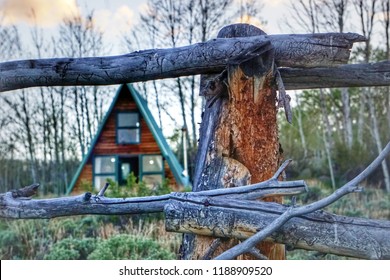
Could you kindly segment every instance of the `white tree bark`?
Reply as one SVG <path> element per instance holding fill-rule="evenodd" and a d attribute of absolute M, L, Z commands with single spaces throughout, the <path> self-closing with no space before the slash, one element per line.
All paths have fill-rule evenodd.
<path fill-rule="evenodd" d="M 372 95 L 370 93 L 370 89 L 368 88 L 364 88 L 364 89 L 367 93 L 367 101 L 370 114 L 371 122 L 372 126 L 371 127 L 376 147 L 379 155 L 380 151 L 381 153 L 382 147 L 382 142 L 380 137 L 379 128 L 378 122 L 376 114 L 376 110 Z M 386 160 L 385 160 L 381 163 L 384 180 L 386 191 L 390 193 L 390 179 L 389 172 Z"/>
<path fill-rule="evenodd" d="M 297 97 L 297 106 L 295 109 L 298 113 L 297 121 L 298 123 L 298 128 L 301 141 L 302 146 L 304 153 L 304 158 L 306 158 L 308 154 L 308 152 L 305 135 L 303 130 L 302 117 L 302 113 L 300 108 L 300 104 L 298 94 Z"/>
<path fill-rule="evenodd" d="M 353 136 L 352 123 L 350 111 L 350 98 L 348 88 L 341 88 L 341 93 L 343 116 L 344 132 L 344 136 L 345 142 L 348 148 L 350 149 L 352 148 L 353 140 Z"/>
<path fill-rule="evenodd" d="M 333 145 L 331 128 L 329 120 L 329 114 L 327 109 L 327 105 L 325 99 L 325 95 L 323 89 L 320 89 L 320 102 L 322 118 L 323 136 L 323 140 L 326 154 L 327 158 L 328 166 L 330 174 L 332 189 L 335 190 L 336 186 L 333 168 L 333 161 L 331 156 L 331 152 Z"/>

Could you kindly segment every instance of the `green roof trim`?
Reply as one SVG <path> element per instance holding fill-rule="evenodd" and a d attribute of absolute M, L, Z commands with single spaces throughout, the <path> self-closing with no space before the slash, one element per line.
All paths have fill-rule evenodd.
<path fill-rule="evenodd" d="M 161 151 L 161 153 L 167 162 L 178 184 L 184 186 L 189 186 L 189 177 L 183 175 L 183 168 L 172 151 L 156 122 L 147 105 L 146 100 L 142 98 L 138 91 L 130 84 L 126 84 L 119 87 L 112 102 L 99 127 L 97 132 L 94 137 L 88 150 L 66 190 L 66 195 L 69 195 L 72 191 L 85 165 L 90 157 L 95 146 L 104 127 L 116 104 L 122 90 L 124 86 L 127 86 L 140 112 L 158 145 Z"/>

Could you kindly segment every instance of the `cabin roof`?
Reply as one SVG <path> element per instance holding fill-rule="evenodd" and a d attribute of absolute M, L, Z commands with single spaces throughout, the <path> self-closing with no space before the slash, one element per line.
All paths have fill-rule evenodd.
<path fill-rule="evenodd" d="M 98 129 L 85 156 L 82 160 L 66 191 L 67 195 L 71 193 L 85 165 L 88 161 L 103 129 L 116 104 L 121 91 L 125 85 L 127 87 L 139 110 L 147 125 L 158 145 L 162 155 L 167 162 L 174 176 L 176 181 L 179 185 L 186 186 L 189 184 L 189 178 L 183 174 L 183 168 L 177 159 L 163 135 L 147 105 L 147 102 L 131 84 L 123 84 L 118 89 L 113 100 Z"/>

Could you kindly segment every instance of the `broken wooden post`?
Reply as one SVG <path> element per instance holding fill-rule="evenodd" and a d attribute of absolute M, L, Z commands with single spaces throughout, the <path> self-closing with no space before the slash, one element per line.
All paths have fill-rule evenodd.
<path fill-rule="evenodd" d="M 273 87 L 274 75 L 274 50 L 267 50 L 266 54 L 251 59 L 239 65 L 230 65 L 227 72 L 217 76 L 202 76 L 201 83 L 201 94 L 205 95 L 207 101 L 200 130 L 200 139 L 197 156 L 193 191 L 199 191 L 215 188 L 228 188 L 263 181 L 271 177 L 277 169 L 281 160 L 281 156 L 276 119 L 276 91 Z M 203 258 L 207 249 L 212 245 L 214 238 L 198 235 L 194 236 L 186 235 L 184 239 L 181 254 L 181 259 L 199 259 Z M 253 26 L 245 24 L 225 26 L 219 33 L 218 37 L 226 38 L 254 36 L 265 34 L 261 30 Z M 285 246 L 269 242 L 263 242 L 259 248 L 262 254 L 271 259 L 285 259 Z M 214 257 L 238 242 L 237 240 L 222 241 L 210 258 Z M 272 201 L 281 202 L 281 197 L 271 199 Z"/>

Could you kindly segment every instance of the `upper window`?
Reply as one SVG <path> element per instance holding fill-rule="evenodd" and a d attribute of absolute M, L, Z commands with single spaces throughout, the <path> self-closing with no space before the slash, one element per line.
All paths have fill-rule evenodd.
<path fill-rule="evenodd" d="M 136 112 L 121 112 L 117 114 L 117 143 L 120 144 L 135 144 L 140 142 L 140 125 L 139 114 Z"/>

